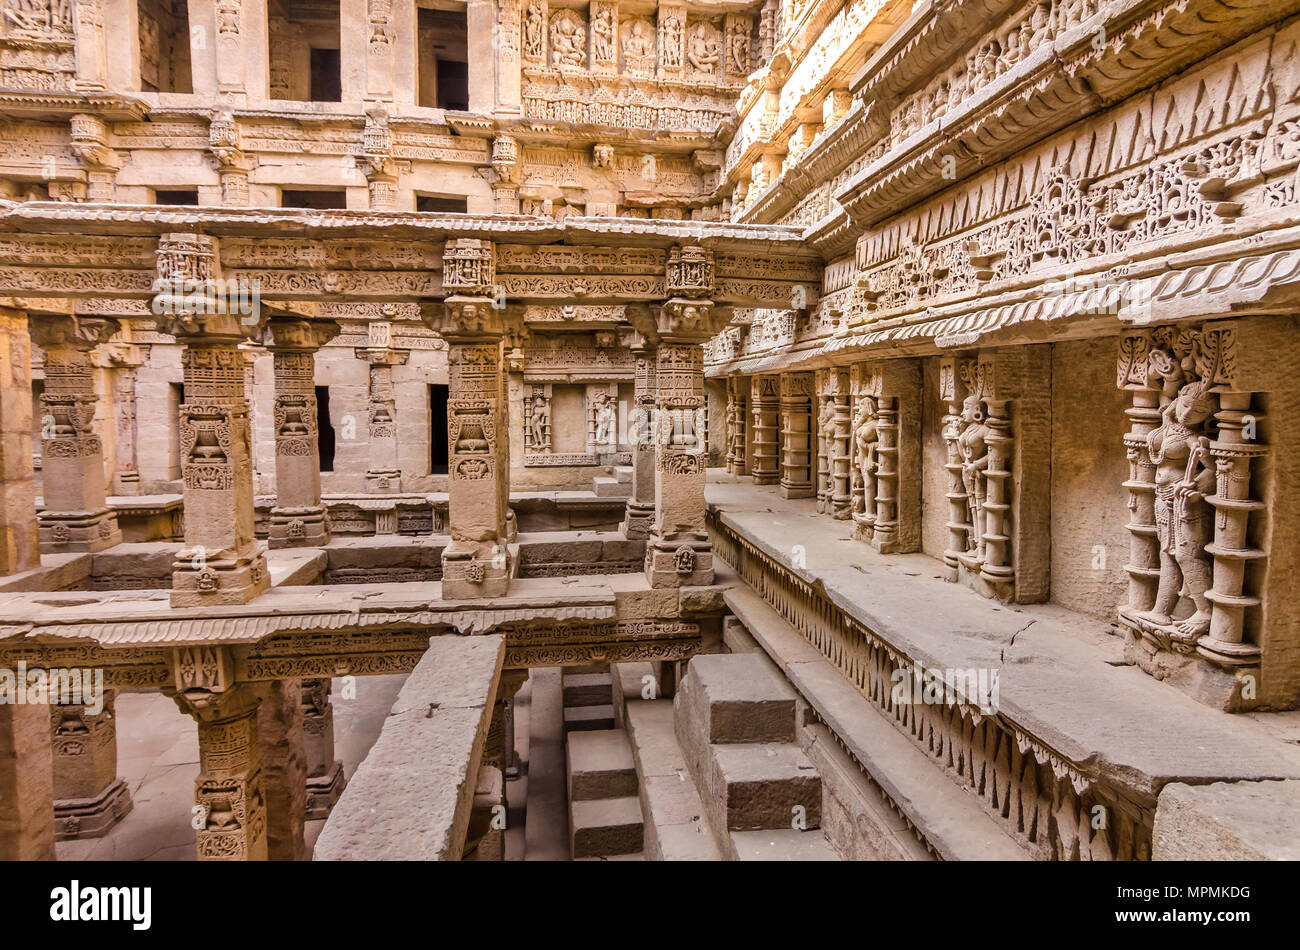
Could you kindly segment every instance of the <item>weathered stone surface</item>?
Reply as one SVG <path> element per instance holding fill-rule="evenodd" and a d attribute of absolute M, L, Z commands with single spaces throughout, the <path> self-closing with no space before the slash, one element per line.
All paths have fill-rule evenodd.
<path fill-rule="evenodd" d="M 795 736 L 795 695 L 789 686 L 776 677 L 760 657 L 748 655 L 699 656 L 692 660 L 675 700 L 684 715 L 709 743 L 793 742 Z"/>
<path fill-rule="evenodd" d="M 460 860 L 505 646 L 501 636 L 434 637 L 427 653 L 410 675 L 374 748 L 350 781 L 316 842 L 315 860 Z"/>
<path fill-rule="evenodd" d="M 1290 831 L 1300 825 L 1300 782 L 1290 781 L 1224 782 L 1198 786 L 1172 782 L 1161 791 L 1156 813 L 1152 854 L 1153 860 L 1205 861 L 1277 860 L 1294 861 L 1300 858 L 1300 843 Z"/>
<path fill-rule="evenodd" d="M 620 729 L 571 732 L 566 738 L 568 774 L 568 794 L 571 802 L 631 796 L 637 795 L 637 777 L 631 749 L 626 734 Z"/>

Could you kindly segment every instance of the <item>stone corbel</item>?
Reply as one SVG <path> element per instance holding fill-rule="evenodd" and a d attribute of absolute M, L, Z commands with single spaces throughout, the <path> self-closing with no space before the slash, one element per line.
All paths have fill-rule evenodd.
<path fill-rule="evenodd" d="M 73 116 L 70 123 L 71 149 L 80 161 L 86 175 L 86 198 L 91 201 L 110 202 L 115 199 L 115 178 L 121 163 L 116 152 L 108 146 L 108 129 L 105 121 L 95 115 L 79 114 Z"/>
<path fill-rule="evenodd" d="M 222 191 L 222 204 L 230 206 L 244 206 L 248 204 L 248 167 L 239 127 L 231 110 L 220 110 L 212 114 L 208 129 L 209 153 L 219 174 Z"/>

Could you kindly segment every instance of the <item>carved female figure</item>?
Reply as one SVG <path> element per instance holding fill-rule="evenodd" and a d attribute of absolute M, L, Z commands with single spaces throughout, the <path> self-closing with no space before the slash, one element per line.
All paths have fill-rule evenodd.
<path fill-rule="evenodd" d="M 598 399 L 595 414 L 595 422 L 596 426 L 595 441 L 596 445 L 614 445 L 616 420 L 616 416 L 609 395 L 601 395 Z"/>
<path fill-rule="evenodd" d="M 592 12 L 592 55 L 595 60 L 601 62 L 608 62 L 614 60 L 614 31 L 613 14 L 608 8 Z"/>
<path fill-rule="evenodd" d="M 533 2 L 528 4 L 525 16 L 524 31 L 524 55 L 530 58 L 541 59 L 544 54 L 545 17 L 541 4 Z"/>
<path fill-rule="evenodd" d="M 1213 532 L 1213 521 L 1205 497 L 1215 486 L 1215 470 L 1209 459 L 1205 425 L 1214 411 L 1214 400 L 1203 379 L 1184 384 L 1177 397 L 1163 411 L 1163 424 L 1147 435 L 1147 450 L 1156 468 L 1156 491 L 1155 510 L 1161 569 L 1155 607 L 1140 616 L 1160 626 L 1170 625 L 1180 594 L 1188 596 L 1196 607 L 1193 615 L 1173 625 L 1179 636 L 1191 640 L 1209 629 L 1211 607 L 1206 595 L 1212 579 L 1212 563 L 1205 550 Z"/>
<path fill-rule="evenodd" d="M 982 558 L 984 542 L 984 504 L 987 494 L 986 480 L 983 475 L 988 465 L 987 440 L 992 431 L 986 421 L 987 415 L 986 409 L 978 395 L 971 395 L 964 399 L 957 444 L 962 461 L 962 478 L 970 511 L 971 536 L 968 541 L 968 551 L 976 554 Z"/>
<path fill-rule="evenodd" d="M 546 398 L 539 393 L 533 397 L 529 423 L 528 436 L 530 446 L 535 451 L 543 451 L 549 449 L 546 432 L 549 425 L 549 409 Z"/>
<path fill-rule="evenodd" d="M 856 404 L 852 426 L 853 460 L 855 471 L 862 485 L 868 485 L 877 466 L 877 451 L 879 443 L 879 435 L 875 401 L 872 397 L 864 396 L 859 398 Z"/>

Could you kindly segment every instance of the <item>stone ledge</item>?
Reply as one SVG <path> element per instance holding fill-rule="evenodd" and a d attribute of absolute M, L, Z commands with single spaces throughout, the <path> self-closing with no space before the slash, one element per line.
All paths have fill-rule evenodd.
<path fill-rule="evenodd" d="M 1252 782 L 1218 783 L 1194 787 L 1180 783 L 1168 784 L 1160 794 L 1153 835 L 1153 860 L 1300 860 L 1300 839 L 1294 832 L 1300 825 L 1300 781 L 1264 781 Z"/>

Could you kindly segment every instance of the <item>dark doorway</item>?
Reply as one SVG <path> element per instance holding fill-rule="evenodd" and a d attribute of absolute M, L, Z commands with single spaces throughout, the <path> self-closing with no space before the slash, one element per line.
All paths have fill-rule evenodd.
<path fill-rule="evenodd" d="M 449 389 L 447 385 L 433 384 L 429 386 L 430 426 L 430 474 L 448 474 L 448 420 L 447 413 Z"/>
<path fill-rule="evenodd" d="M 310 53 L 310 101 L 329 102 L 341 102 L 340 55 L 339 49 L 311 48 Z"/>
<path fill-rule="evenodd" d="M 329 400 L 329 388 L 325 386 L 316 386 L 315 391 L 317 408 L 316 417 L 318 439 L 320 472 L 332 472 L 334 467 L 335 449 L 335 432 L 331 422 Z"/>

